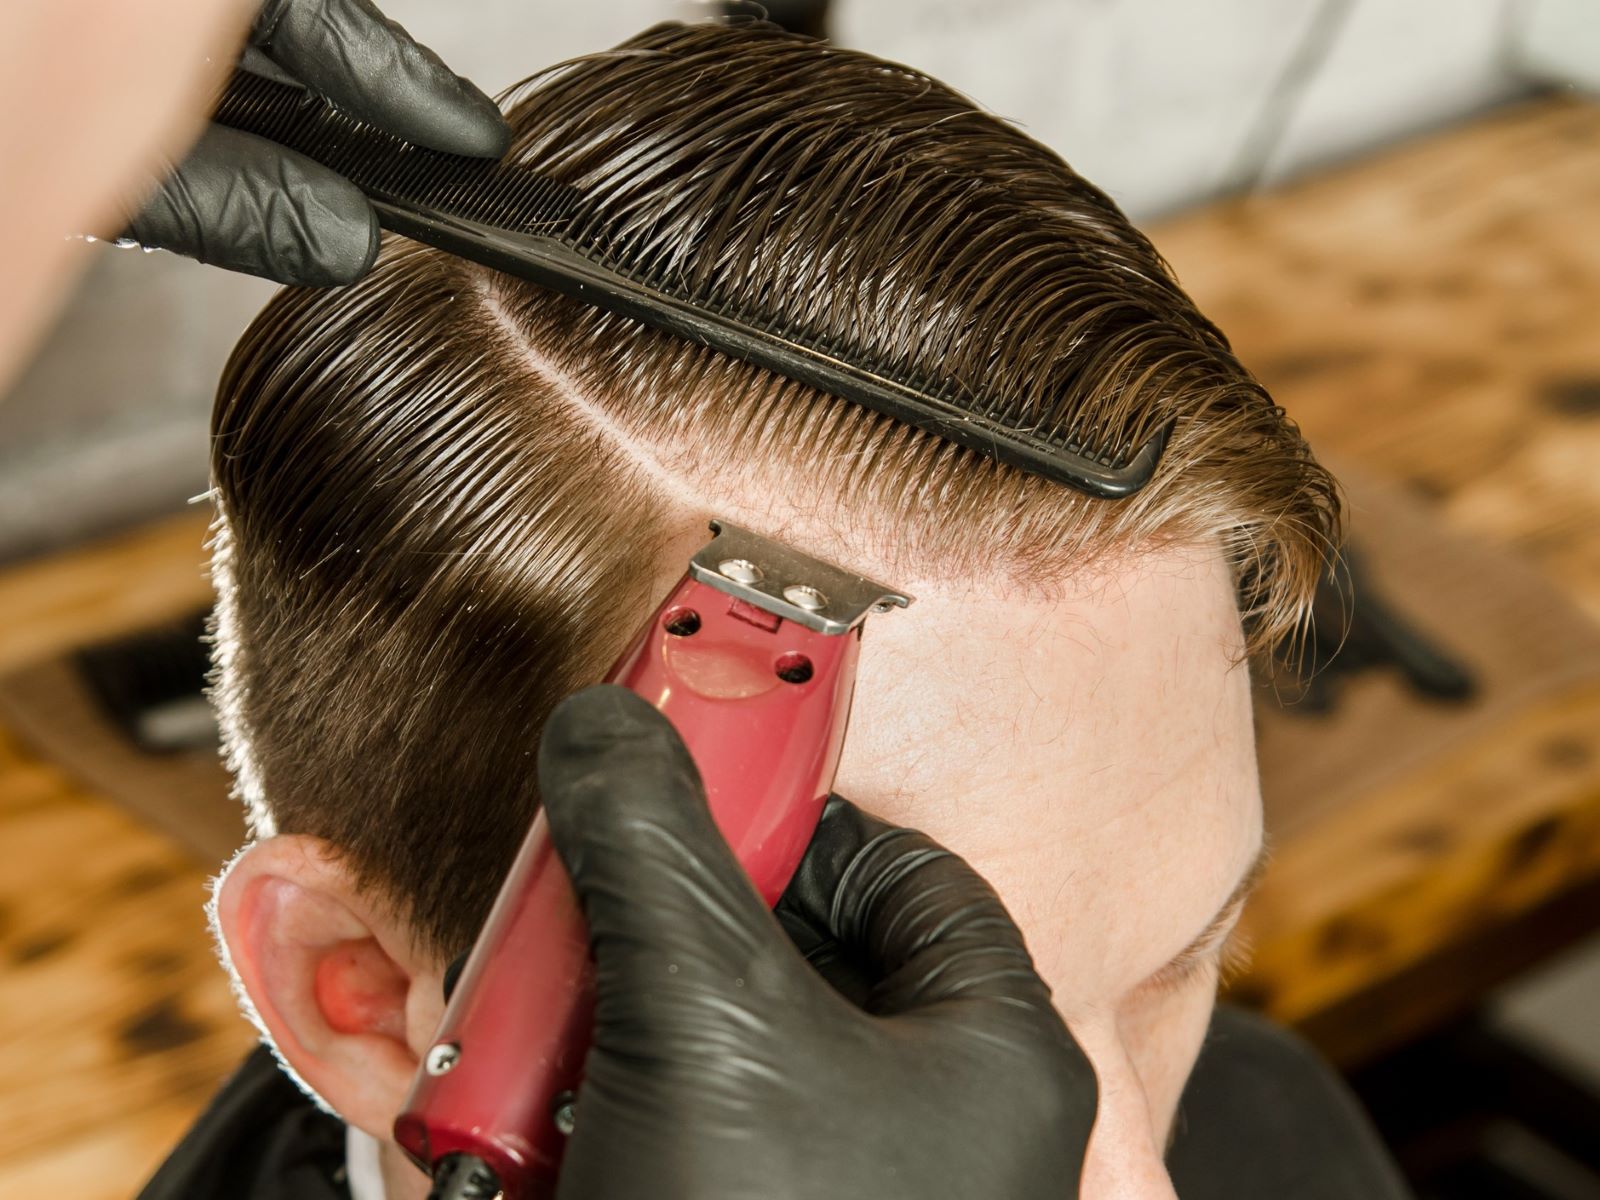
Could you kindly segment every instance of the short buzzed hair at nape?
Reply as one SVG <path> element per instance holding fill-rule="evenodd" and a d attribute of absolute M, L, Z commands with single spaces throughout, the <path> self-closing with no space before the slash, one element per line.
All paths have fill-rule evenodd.
<path fill-rule="evenodd" d="M 1092 500 L 722 355 L 412 243 L 391 238 L 371 276 L 348 289 L 280 291 L 241 338 L 221 381 L 212 425 L 218 603 L 215 691 L 231 764 L 257 834 L 294 831 L 328 839 L 357 875 L 411 920 L 420 944 L 446 957 L 470 945 L 535 809 L 534 756 L 542 723 L 560 697 L 599 678 L 643 610 L 668 530 L 713 481 L 728 495 L 784 477 L 797 507 L 896 574 L 1009 572 L 1058 581 L 1108 556 L 1160 545 L 1219 546 L 1233 565 L 1254 650 L 1276 642 L 1301 622 L 1339 518 L 1335 487 L 1297 433 L 1110 200 L 1043 147 L 917 71 L 756 24 L 660 25 L 614 49 L 545 70 L 507 96 L 514 160 L 580 188 L 589 214 L 643 244 L 656 270 L 736 308 L 753 306 L 849 340 L 905 378 L 941 374 L 973 396 L 1026 397 L 1034 419 L 1140 439 L 1171 421 L 1171 443 L 1154 481 L 1127 501 Z"/>

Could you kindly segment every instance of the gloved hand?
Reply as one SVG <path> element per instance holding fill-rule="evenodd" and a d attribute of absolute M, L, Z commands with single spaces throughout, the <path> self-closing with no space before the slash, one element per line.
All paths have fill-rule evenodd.
<path fill-rule="evenodd" d="M 370 269 L 379 245 L 379 224 L 367 200 L 354 185 L 316 162 L 254 136 L 212 123 L 181 164 L 162 182 L 125 235 L 144 246 L 170 250 L 215 265 L 288 283 L 317 286 L 352 282 Z M 301 83 L 353 115 L 424 147 L 471 156 L 498 157 L 509 147 L 510 131 L 492 100 L 452 71 L 367 0 L 266 0 L 252 26 L 248 42 Z"/>
<path fill-rule="evenodd" d="M 586 914 L 597 967 L 596 1029 L 558 1190 L 559 1200 L 871 1197 L 875 1200 L 1071 1200 L 1097 1106 L 1093 1070 L 1053 1008 L 1016 927 L 992 890 L 968 865 L 921 834 L 884 825 L 837 798 L 830 802 L 806 860 L 781 905 L 784 920 L 831 969 L 872 985 L 858 1006 L 807 964 L 742 872 L 711 820 L 693 762 L 667 720 L 627 689 L 603 685 L 568 699 L 550 718 L 540 751 L 539 780 L 551 832 Z"/>

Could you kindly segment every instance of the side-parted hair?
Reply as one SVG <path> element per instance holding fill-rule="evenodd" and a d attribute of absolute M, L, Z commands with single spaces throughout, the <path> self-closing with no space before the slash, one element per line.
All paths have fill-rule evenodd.
<path fill-rule="evenodd" d="M 1252 652 L 1279 644 L 1301 624 L 1338 523 L 1337 491 L 1299 435 L 1112 202 L 1041 145 L 917 71 L 757 25 L 660 25 L 614 49 L 545 70 L 504 98 L 516 138 L 510 157 L 582 189 L 591 212 L 644 243 L 657 266 L 732 304 L 753 304 L 847 338 L 906 374 L 950 377 L 973 395 L 1026 396 L 1038 421 L 1141 438 L 1168 421 L 1174 430 L 1156 479 L 1130 500 L 1098 501 L 1026 475 L 793 382 L 413 243 L 391 239 L 371 276 L 348 289 L 280 291 L 246 331 L 223 374 L 214 415 L 216 696 L 230 761 L 256 831 L 316 834 L 338 847 L 360 880 L 411 921 L 419 944 L 447 957 L 471 943 L 535 808 L 534 755 L 544 718 L 560 697 L 599 678 L 648 604 L 668 530 L 712 511 L 698 497 L 780 487 L 796 510 L 870 557 L 889 580 L 990 575 L 1039 585 L 1163 545 L 1218 546 L 1233 566 Z"/>

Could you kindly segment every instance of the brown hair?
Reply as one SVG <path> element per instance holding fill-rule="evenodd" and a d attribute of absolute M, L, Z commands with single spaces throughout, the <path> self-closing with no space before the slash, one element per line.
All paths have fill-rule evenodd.
<path fill-rule="evenodd" d="M 1175 420 L 1166 459 L 1149 487 L 1125 501 L 1091 500 L 741 363 L 414 244 L 392 240 L 371 276 L 346 290 L 280 292 L 244 334 L 222 378 L 214 419 L 219 705 L 239 786 L 259 831 L 311 832 L 338 846 L 361 880 L 395 902 L 428 947 L 447 955 L 470 943 L 536 805 L 532 764 L 539 728 L 557 698 L 598 678 L 644 608 L 669 518 L 699 512 L 706 489 L 735 494 L 782 480 L 795 508 L 896 581 L 999 571 L 1059 581 L 1095 562 L 1162 544 L 1220 545 L 1235 568 L 1254 649 L 1276 642 L 1300 622 L 1337 521 L 1336 491 L 1299 436 L 1110 200 L 1038 144 L 916 71 L 757 25 L 658 26 L 615 49 L 545 71 L 509 96 L 514 158 L 583 189 L 589 210 L 626 235 L 655 269 L 716 302 L 755 306 L 849 339 L 904 376 L 938 372 L 976 397 L 1025 397 L 1033 419 L 1135 440 Z"/>

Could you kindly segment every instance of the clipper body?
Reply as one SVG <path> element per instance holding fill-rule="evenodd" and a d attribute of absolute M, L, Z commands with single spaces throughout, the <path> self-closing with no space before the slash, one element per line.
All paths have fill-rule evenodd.
<path fill-rule="evenodd" d="M 721 523 L 712 523 L 719 536 L 693 559 L 689 572 L 653 613 L 607 678 L 642 695 L 670 718 L 695 759 L 718 827 L 767 903 L 775 904 L 801 861 L 832 785 L 844 741 L 863 621 L 868 612 L 910 603 L 907 597 Z M 533 1200 L 552 1194 L 566 1136 L 581 1117 L 580 1077 L 593 1023 L 593 969 L 581 915 L 541 814 L 537 816 L 459 981 L 394 1133 L 397 1141 L 437 1182 L 436 1195 Z"/>

